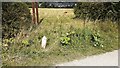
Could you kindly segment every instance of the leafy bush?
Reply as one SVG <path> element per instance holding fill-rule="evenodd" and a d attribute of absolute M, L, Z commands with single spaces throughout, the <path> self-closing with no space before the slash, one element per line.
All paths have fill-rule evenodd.
<path fill-rule="evenodd" d="M 32 2 L 26 2 L 26 3 L 30 9 L 31 7 L 32 9 Z"/>
<path fill-rule="evenodd" d="M 25 29 L 30 27 L 29 26 L 31 22 L 31 16 L 30 11 L 26 4 L 25 3 L 21 3 L 17 2 L 19 3 L 11 2 L 3 2 L 2 5 L 2 30 L 3 28 L 2 34 L 2 38 L 11 38 L 16 36 L 21 30 L 21 29 Z"/>
<path fill-rule="evenodd" d="M 95 33 L 91 34 L 91 41 L 93 44 L 93 46 L 98 47 L 103 47 L 103 46 L 100 34 L 98 33 Z"/>
<path fill-rule="evenodd" d="M 62 34 L 62 37 L 60 37 L 60 41 L 62 45 L 69 45 L 71 40 L 70 36 L 74 34 L 76 32 L 73 31 L 71 32 L 67 32 L 66 34 Z"/>
<path fill-rule="evenodd" d="M 99 20 L 103 21 L 109 19 L 113 21 L 118 21 L 120 17 L 120 2 L 102 2 L 104 3 L 96 2 L 90 2 L 92 3 L 84 2 L 79 2 L 81 3 L 77 3 L 77 7 L 76 5 L 74 9 L 74 13 L 76 17 L 77 18 L 86 19 L 96 21 L 94 20 Z"/>
<path fill-rule="evenodd" d="M 63 35 L 60 39 L 61 44 L 64 45 L 68 45 L 74 47 L 76 47 L 82 45 L 86 46 L 87 44 L 91 44 L 95 47 L 103 47 L 102 40 L 100 33 L 98 31 L 96 32 L 95 30 L 95 32 L 89 29 L 90 28 L 86 28 L 81 30 L 80 29 L 76 29 L 75 31 L 68 32 L 65 34 L 63 34 Z"/>

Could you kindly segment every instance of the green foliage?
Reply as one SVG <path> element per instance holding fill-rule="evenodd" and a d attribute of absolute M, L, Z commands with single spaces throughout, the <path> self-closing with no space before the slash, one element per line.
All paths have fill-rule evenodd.
<path fill-rule="evenodd" d="M 32 2 L 26 2 L 27 6 L 30 8 L 32 8 Z"/>
<path fill-rule="evenodd" d="M 57 16 L 61 19 L 59 19 L 55 16 L 58 14 L 59 15 L 63 10 L 53 10 L 51 9 L 43 11 L 43 8 L 41 11 L 41 16 L 42 18 L 42 14 L 44 15 L 44 13 L 42 13 L 43 12 L 47 13 L 49 17 L 46 17 L 40 25 L 39 25 L 33 30 L 29 33 L 29 37 L 25 37 L 24 39 L 16 40 L 15 43 L 8 47 L 2 47 L 2 54 L 1 52 L 3 65 L 11 66 L 15 66 L 13 65 L 20 66 L 37 66 L 41 65 L 41 66 L 45 65 L 46 66 L 51 65 L 58 64 L 61 62 L 67 61 L 71 61 L 75 59 L 79 59 L 84 57 L 103 53 L 115 50 L 119 49 L 118 48 L 118 28 L 115 23 L 109 22 L 109 21 L 102 23 L 97 23 L 97 27 L 94 28 L 94 31 L 93 29 L 94 25 L 91 23 L 86 23 L 86 26 L 89 25 L 88 28 L 81 27 L 83 26 L 81 20 L 71 19 L 74 15 L 69 16 Z M 99 36 L 98 34 L 97 33 L 101 34 L 100 35 L 100 38 L 96 38 L 99 39 L 100 39 L 100 43 L 104 45 L 104 47 L 100 47 L 99 45 L 95 47 L 94 45 L 95 41 L 92 42 L 92 36 L 96 34 L 95 38 L 97 36 Z M 60 44 L 60 38 L 62 37 L 66 37 L 70 38 L 70 44 L 61 47 Z M 44 49 L 41 48 L 41 42 L 39 42 L 44 35 L 51 41 L 47 41 L 47 47 Z M 28 40 L 26 41 L 30 43 L 30 46 L 27 47 L 21 43 L 21 40 Z M 69 15 L 69 11 L 73 11 L 72 10 L 68 10 L 66 8 L 64 12 L 67 10 L 68 14 Z M 54 15 L 52 12 L 54 11 Z M 71 15 L 71 12 L 70 13 Z M 100 32 L 97 32 L 98 31 Z M 72 33 L 74 34 L 71 34 Z M 61 35 L 62 34 L 64 35 Z"/>
<path fill-rule="evenodd" d="M 82 45 L 81 44 L 85 46 L 86 44 L 84 43 L 89 43 L 93 45 L 95 47 L 103 47 L 102 40 L 101 36 L 100 36 L 99 32 L 95 32 L 89 29 L 90 28 L 86 28 L 81 30 L 80 29 L 76 29 L 76 30 L 72 32 L 67 32 L 66 34 L 62 34 L 64 35 L 59 39 L 62 41 L 60 41 L 62 45 L 69 45 L 70 47 L 70 45 L 74 47 L 78 46 Z"/>
<path fill-rule="evenodd" d="M 11 39 L 3 39 L 3 45 L 10 45 L 14 43 L 15 41 L 15 39 L 13 38 L 9 38 Z"/>
<path fill-rule="evenodd" d="M 119 15 L 120 17 L 120 2 L 103 2 L 105 3 L 95 2 L 96 3 L 92 2 L 88 3 L 89 2 L 81 2 L 77 4 L 77 5 L 74 9 L 74 13 L 77 18 L 86 19 L 96 21 L 94 20 L 99 20 L 104 21 L 110 19 L 108 20 L 117 21 L 120 19 Z"/>
<path fill-rule="evenodd" d="M 83 28 L 82 34 L 81 34 L 85 41 L 85 42 L 90 43 L 95 47 L 103 47 L 102 40 L 102 38 L 99 32 L 100 31 L 95 31 L 88 29 L 90 28 L 85 28 L 84 30 Z"/>
<path fill-rule="evenodd" d="M 22 43 L 23 45 L 28 46 L 31 44 L 27 41 L 29 40 L 23 40 Z"/>
<path fill-rule="evenodd" d="M 70 43 L 70 38 L 68 37 L 61 37 L 60 40 L 61 40 L 61 44 L 64 45 L 69 45 Z"/>
<path fill-rule="evenodd" d="M 100 34 L 98 32 L 96 33 L 91 34 L 91 41 L 93 44 L 93 46 L 98 47 L 103 47 L 103 46 Z"/>
<path fill-rule="evenodd" d="M 2 38 L 9 38 L 16 37 L 16 36 L 21 30 L 22 29 L 26 29 L 30 26 L 31 20 L 31 16 L 30 11 L 26 4 L 25 3 L 21 3 L 17 2 L 18 3 L 12 2 L 3 2 L 2 5 Z"/>
<path fill-rule="evenodd" d="M 60 41 L 62 45 L 69 45 L 71 40 L 70 36 L 74 34 L 76 32 L 72 31 L 70 32 L 65 33 L 67 34 L 62 34 L 62 37 L 60 37 Z"/>
<path fill-rule="evenodd" d="M 30 39 L 28 40 L 25 39 L 24 41 L 23 39 L 21 43 L 23 44 L 21 45 L 28 46 L 32 45 L 36 43 L 36 41 Z M 37 40 L 37 42 L 38 42 L 38 41 Z"/>

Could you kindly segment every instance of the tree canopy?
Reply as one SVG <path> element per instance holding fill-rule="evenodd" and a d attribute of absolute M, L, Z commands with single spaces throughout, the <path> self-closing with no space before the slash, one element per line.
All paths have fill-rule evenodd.
<path fill-rule="evenodd" d="M 76 18 L 83 18 L 91 20 L 95 20 L 93 21 L 98 20 L 104 21 L 110 19 L 108 20 L 117 21 L 120 19 L 120 2 L 80 2 L 78 3 L 77 4 L 74 9 L 74 11 Z"/>

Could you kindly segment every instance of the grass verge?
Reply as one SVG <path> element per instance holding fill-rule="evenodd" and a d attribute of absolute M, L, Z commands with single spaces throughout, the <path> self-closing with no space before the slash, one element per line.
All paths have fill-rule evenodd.
<path fill-rule="evenodd" d="M 71 61 L 75 59 L 80 59 L 85 57 L 88 56 L 99 54 L 115 50 L 119 49 L 118 48 L 118 33 L 117 24 L 110 21 L 102 22 L 95 24 L 92 22 L 86 22 L 86 27 L 83 26 L 84 22 L 83 20 L 73 19 L 74 16 L 73 9 L 46 9 L 40 8 L 39 11 L 40 18 L 44 18 L 42 22 L 38 25 L 31 31 L 23 31 L 22 35 L 15 38 L 14 42 L 9 44 L 7 47 L 3 45 L 2 50 L 2 57 L 3 65 L 6 66 L 47 66 L 52 65 L 63 62 Z M 41 46 L 41 39 L 44 35 L 48 38 L 47 42 L 47 46 L 46 49 L 42 49 Z M 21 43 L 24 41 L 26 43 Z M 66 12 L 68 13 L 63 13 Z M 62 37 L 62 41 L 61 39 Z"/>

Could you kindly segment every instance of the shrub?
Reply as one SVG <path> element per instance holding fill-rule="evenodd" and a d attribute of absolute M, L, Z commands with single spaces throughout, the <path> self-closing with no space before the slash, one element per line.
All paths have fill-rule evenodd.
<path fill-rule="evenodd" d="M 71 41 L 71 37 L 70 39 L 71 35 L 72 35 L 76 32 L 73 31 L 71 32 L 67 32 L 66 34 L 62 34 L 62 36 L 60 38 L 60 43 L 63 45 L 69 45 Z"/>
<path fill-rule="evenodd" d="M 32 9 L 32 2 L 26 2 L 26 3 L 30 9 L 31 7 Z"/>
<path fill-rule="evenodd" d="M 91 34 L 91 41 L 93 44 L 93 46 L 98 47 L 103 47 L 102 40 L 100 34 L 98 32 L 96 33 Z"/>
<path fill-rule="evenodd" d="M 2 38 L 11 38 L 16 36 L 21 30 L 22 29 L 28 28 L 30 26 L 31 20 L 31 16 L 30 11 L 26 4 L 25 3 L 21 3 L 17 2 L 18 3 L 12 2 L 3 2 L 2 5 Z"/>
<path fill-rule="evenodd" d="M 91 2 L 92 3 L 84 2 L 85 3 L 81 2 L 79 3 L 77 3 L 77 7 L 76 5 L 74 9 L 74 13 L 76 17 L 77 18 L 86 19 L 96 21 L 94 20 L 99 20 L 104 21 L 109 19 L 110 20 L 114 21 L 118 21 L 120 17 L 119 18 L 120 14 L 120 10 L 119 12 L 120 8 L 120 2 L 107 2 L 101 3 L 103 2 L 99 3 L 101 2 L 93 2 L 95 3 Z"/>
<path fill-rule="evenodd" d="M 84 45 L 85 46 L 89 44 L 95 47 L 103 47 L 103 38 L 102 38 L 100 33 L 99 32 L 98 30 L 97 32 L 95 31 L 90 30 L 92 29 L 86 28 L 84 29 L 80 30 L 82 29 L 77 29 L 74 31 L 67 32 L 65 35 L 64 33 L 60 39 L 60 43 L 63 45 L 68 45 L 74 47 L 78 47 Z"/>

